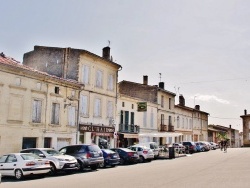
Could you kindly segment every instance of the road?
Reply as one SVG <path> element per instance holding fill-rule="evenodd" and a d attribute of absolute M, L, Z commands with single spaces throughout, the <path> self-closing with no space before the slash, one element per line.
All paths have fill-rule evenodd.
<path fill-rule="evenodd" d="M 80 187 L 97 188 L 116 188 L 114 187 L 123 188 L 141 188 L 139 187 L 148 188 L 146 187 L 155 188 L 204 188 L 239 188 L 250 188 L 250 148 L 229 148 L 227 154 L 219 150 L 211 151 L 202 153 L 198 153 L 174 159 L 156 160 L 149 163 L 145 163 L 125 166 L 118 166 L 114 168 L 101 169 L 91 172 L 90 171 L 66 175 L 58 175 L 54 177 L 37 178 L 33 179 L 29 178 L 23 181 L 17 181 L 12 178 L 3 178 L 0 188 L 76 188 Z"/>

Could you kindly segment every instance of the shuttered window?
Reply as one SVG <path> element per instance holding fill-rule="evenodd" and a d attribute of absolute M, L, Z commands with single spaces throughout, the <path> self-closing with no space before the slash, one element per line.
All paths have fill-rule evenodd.
<path fill-rule="evenodd" d="M 96 87 L 102 88 L 103 73 L 101 70 L 97 70 L 96 75 Z"/>
<path fill-rule="evenodd" d="M 87 116 L 88 114 L 88 97 L 84 95 L 81 95 L 80 104 L 80 115 L 83 116 Z"/>
<path fill-rule="evenodd" d="M 90 71 L 90 67 L 86 65 L 84 65 L 82 69 L 82 74 L 83 74 L 82 78 L 82 82 L 87 85 L 89 84 L 89 79 Z"/>
<path fill-rule="evenodd" d="M 52 106 L 52 113 L 51 120 L 51 124 L 54 124 L 59 125 L 59 116 L 60 108 L 60 104 L 56 103 L 53 103 Z"/>
<path fill-rule="evenodd" d="M 129 111 L 125 111 L 125 125 L 128 125 L 129 123 Z"/>
<path fill-rule="evenodd" d="M 68 125 L 73 126 L 77 125 L 76 124 L 76 111 L 75 113 L 76 109 L 75 106 L 69 106 L 68 111 Z"/>
<path fill-rule="evenodd" d="M 114 89 L 114 75 L 111 75 L 111 73 L 108 77 L 108 89 L 109 91 L 113 91 Z"/>
<path fill-rule="evenodd" d="M 151 109 L 150 117 L 151 115 L 150 120 L 150 124 L 152 128 L 154 125 L 154 118 L 153 109 Z"/>
<path fill-rule="evenodd" d="M 32 122 L 35 123 L 41 123 L 41 113 L 42 105 L 42 101 L 40 100 L 35 99 L 34 101 L 33 99 L 33 105 L 32 118 Z"/>
<path fill-rule="evenodd" d="M 113 102 L 112 101 L 108 101 L 107 106 L 107 116 L 108 118 L 112 118 L 113 116 Z"/>
<path fill-rule="evenodd" d="M 94 116 L 97 117 L 101 117 L 101 99 L 95 99 L 94 108 Z"/>
<path fill-rule="evenodd" d="M 143 126 L 146 127 L 147 127 L 147 112 L 143 112 Z"/>
<path fill-rule="evenodd" d="M 131 125 L 134 125 L 134 112 L 131 112 Z"/>

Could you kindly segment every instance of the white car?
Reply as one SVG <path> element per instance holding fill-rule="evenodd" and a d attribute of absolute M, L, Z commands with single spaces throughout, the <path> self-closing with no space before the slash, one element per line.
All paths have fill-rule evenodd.
<path fill-rule="evenodd" d="M 152 161 L 150 160 L 154 159 L 154 155 L 153 150 L 152 150 L 149 148 L 145 146 L 133 145 L 135 146 L 131 146 L 127 148 L 130 149 L 134 151 L 136 151 L 139 156 L 139 162 Z"/>
<path fill-rule="evenodd" d="M 58 151 L 54 149 L 50 148 L 28 148 L 30 149 L 25 149 L 20 152 L 21 153 L 32 153 L 38 155 L 38 156 L 49 160 L 51 167 L 50 175 L 54 175 L 59 171 L 70 171 L 79 169 L 79 165 L 75 157 L 68 155 L 64 155 Z"/>
<path fill-rule="evenodd" d="M 159 156 L 159 145 L 155 142 L 142 142 L 144 143 L 140 143 L 133 146 L 145 146 L 153 150 L 154 155 L 154 159 L 158 158 Z"/>
<path fill-rule="evenodd" d="M 50 168 L 51 168 L 48 160 L 47 159 L 43 159 L 39 157 L 36 155 L 28 153 L 9 153 L 11 154 L 7 154 L 0 157 L 0 174 L 3 176 L 14 176 L 17 180 L 21 180 L 24 176 L 39 174 L 44 177 L 48 172 L 49 174 Z"/>

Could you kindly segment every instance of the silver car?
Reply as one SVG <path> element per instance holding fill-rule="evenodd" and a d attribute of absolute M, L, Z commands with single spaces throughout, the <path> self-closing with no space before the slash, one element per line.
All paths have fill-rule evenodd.
<path fill-rule="evenodd" d="M 79 168 L 79 165 L 76 159 L 72 156 L 68 155 L 64 155 L 57 151 L 57 150 L 50 148 L 28 148 L 30 149 L 25 149 L 20 152 L 23 153 L 32 153 L 38 155 L 38 156 L 49 160 L 51 168 L 50 174 L 53 175 L 54 175 L 59 171 L 70 171 L 75 170 Z"/>
<path fill-rule="evenodd" d="M 14 176 L 17 180 L 21 180 L 25 176 L 32 175 L 36 175 L 45 176 L 50 170 L 50 168 L 49 161 L 41 158 L 36 155 L 29 153 L 9 153 L 11 154 L 7 154 L 0 157 L 0 175 L 5 176 Z M 0 183 L 1 181 L 1 176 L 0 178 Z"/>
<path fill-rule="evenodd" d="M 153 158 L 154 160 L 154 155 L 153 150 L 145 146 L 133 145 L 135 146 L 131 146 L 127 148 L 130 149 L 134 151 L 136 151 L 139 156 L 139 162 L 143 162 L 148 161 L 150 162 Z"/>

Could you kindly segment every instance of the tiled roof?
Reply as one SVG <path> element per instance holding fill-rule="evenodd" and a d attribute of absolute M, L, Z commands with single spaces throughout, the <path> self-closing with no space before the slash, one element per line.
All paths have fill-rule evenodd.
<path fill-rule="evenodd" d="M 25 70 L 31 72 L 29 73 L 34 73 L 40 75 L 46 76 L 51 78 L 52 79 L 60 80 L 61 81 L 68 82 L 76 84 L 81 85 L 80 83 L 74 80 L 61 78 L 53 75 L 49 75 L 48 73 L 40 71 L 37 70 L 28 66 L 22 64 L 18 61 L 13 58 L 7 56 L 3 53 L 0 53 L 0 65 L 7 66 L 13 68 Z"/>

